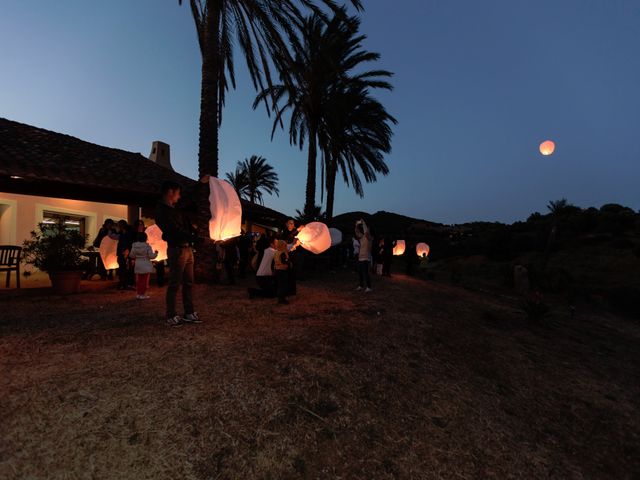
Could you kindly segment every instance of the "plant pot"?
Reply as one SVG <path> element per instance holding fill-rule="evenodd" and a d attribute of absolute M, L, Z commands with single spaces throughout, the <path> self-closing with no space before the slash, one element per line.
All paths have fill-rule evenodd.
<path fill-rule="evenodd" d="M 52 284 L 53 289 L 56 294 L 65 295 L 76 293 L 78 292 L 82 273 L 82 271 L 57 271 L 55 272 L 49 272 L 49 276 Z"/>

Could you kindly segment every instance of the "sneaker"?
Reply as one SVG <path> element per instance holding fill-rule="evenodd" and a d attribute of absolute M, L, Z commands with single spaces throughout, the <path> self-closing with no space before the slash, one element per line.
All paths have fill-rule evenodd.
<path fill-rule="evenodd" d="M 138 300 L 142 299 L 142 296 L 140 295 L 136 295 L 136 299 Z"/>
<path fill-rule="evenodd" d="M 359 286 L 354 290 L 359 291 L 363 290 L 362 289 L 362 288 L 363 287 Z"/>
<path fill-rule="evenodd" d="M 194 312 L 189 314 L 185 314 L 182 318 L 183 321 L 187 323 L 202 323 L 202 320 L 200 320 L 196 312 Z"/>
<path fill-rule="evenodd" d="M 166 322 L 168 326 L 177 327 L 182 326 L 182 318 L 177 315 L 175 316 L 167 319 Z"/>
<path fill-rule="evenodd" d="M 373 291 L 373 289 L 371 288 L 366 288 L 365 293 L 369 293 Z"/>
<path fill-rule="evenodd" d="M 139 299 L 143 300 L 148 299 L 151 297 L 148 295 L 141 295 L 140 294 Z"/>

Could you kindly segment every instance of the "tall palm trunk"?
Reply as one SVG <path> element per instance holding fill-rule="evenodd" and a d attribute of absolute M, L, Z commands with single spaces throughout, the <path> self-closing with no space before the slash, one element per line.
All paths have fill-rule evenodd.
<path fill-rule="evenodd" d="M 199 126 L 199 147 L 198 160 L 199 178 L 209 175 L 217 177 L 218 171 L 218 147 L 219 109 L 220 105 L 219 92 L 219 28 L 220 18 L 218 8 L 208 8 L 205 34 L 206 38 L 202 52 L 201 100 Z M 208 282 L 213 280 L 215 265 L 215 247 L 209 236 L 210 207 L 209 200 L 209 183 L 199 183 L 196 191 L 197 212 L 197 223 L 199 242 L 196 248 L 195 263 L 195 270 L 196 280 L 200 282 Z"/>
<path fill-rule="evenodd" d="M 327 197 L 326 208 L 325 213 L 327 221 L 331 221 L 333 217 L 334 202 L 335 196 L 335 188 L 337 169 L 337 164 L 334 156 L 328 156 L 327 158 L 328 160 L 326 168 L 326 185 Z"/>
<path fill-rule="evenodd" d="M 308 160 L 307 173 L 306 192 L 304 212 L 305 214 L 309 215 L 313 212 L 315 205 L 316 177 L 317 142 L 317 128 L 315 124 L 309 126 L 309 139 Z"/>

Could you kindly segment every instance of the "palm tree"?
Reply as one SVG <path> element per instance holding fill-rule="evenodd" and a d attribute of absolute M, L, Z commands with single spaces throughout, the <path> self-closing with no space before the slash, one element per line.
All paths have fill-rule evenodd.
<path fill-rule="evenodd" d="M 278 181 L 278 176 L 271 165 L 268 164 L 266 159 L 260 156 L 253 155 L 250 158 L 238 163 L 237 169 L 239 168 L 243 172 L 246 183 L 245 190 L 248 200 L 252 203 L 256 203 L 263 204 L 263 193 L 279 196 Z"/>
<path fill-rule="evenodd" d="M 249 158 L 241 162 L 237 162 L 235 172 L 226 174 L 227 181 L 232 185 L 240 197 L 246 199 L 252 203 L 264 204 L 263 199 L 263 193 L 279 196 L 278 181 L 278 176 L 271 165 L 268 164 L 266 159 L 260 156 L 253 155 Z"/>
<path fill-rule="evenodd" d="M 362 197 L 364 192 L 359 170 L 367 183 L 376 182 L 376 173 L 387 175 L 389 171 L 383 156 L 391 151 L 392 124 L 397 124 L 396 119 L 389 114 L 380 102 L 370 96 L 367 89 L 357 82 L 350 86 L 341 85 L 333 91 L 328 102 L 331 107 L 320 133 L 321 144 L 323 145 L 323 160 L 326 171 L 325 180 L 327 199 L 325 214 L 328 220 L 332 220 L 335 194 L 335 184 L 338 168 L 342 171 L 343 178 L 347 185 L 351 184 L 358 195 Z"/>
<path fill-rule="evenodd" d="M 325 221 L 325 215 L 322 211 L 321 205 L 315 205 L 309 210 L 302 210 L 296 209 L 296 215 L 295 219 L 300 223 L 304 224 L 315 221 Z"/>
<path fill-rule="evenodd" d="M 235 88 L 234 44 L 239 46 L 246 61 L 250 77 L 255 88 L 260 91 L 272 84 L 270 62 L 277 66 L 288 59 L 289 53 L 284 38 L 293 36 L 292 23 L 302 18 L 300 7 L 320 11 L 312 0 L 188 0 L 195 25 L 202 62 L 201 95 L 199 129 L 198 169 L 200 179 L 209 175 L 218 176 L 218 154 L 219 132 L 226 93 L 230 85 Z M 198 215 L 197 222 L 202 242 L 197 252 L 197 264 L 203 264 L 196 273 L 200 277 L 207 277 L 208 265 L 213 257 L 213 247 L 208 237 L 209 206 L 208 201 L 208 183 L 202 182 L 197 193 Z M 323 3 L 335 11 L 337 7 L 333 0 L 322 0 Z M 350 0 L 357 10 L 363 8 L 359 0 Z M 178 0 L 180 6 L 184 0 Z"/>
<path fill-rule="evenodd" d="M 550 201 L 547 206 L 547 208 L 551 214 L 556 215 L 560 214 L 567 208 L 572 206 L 565 197 L 561 199 L 554 201 Z"/>
<path fill-rule="evenodd" d="M 242 198 L 247 187 L 247 182 L 246 173 L 241 167 L 240 163 L 239 161 L 234 172 L 226 172 L 226 179 L 233 187 L 239 197 Z"/>
<path fill-rule="evenodd" d="M 291 56 L 277 65 L 280 71 L 281 83 L 261 90 L 254 103 L 254 109 L 262 102 L 272 101 L 274 105 L 273 109 L 275 113 L 272 132 L 273 136 L 277 127 L 283 123 L 283 115 L 290 113 L 289 130 L 289 141 L 302 149 L 308 140 L 307 173 L 305 204 L 305 211 L 311 212 L 315 204 L 318 144 L 319 131 L 327 111 L 326 99 L 333 86 L 348 77 L 355 81 L 374 87 L 390 88 L 389 84 L 379 78 L 392 76 L 390 72 L 380 70 L 368 71 L 349 77 L 352 71 L 363 64 L 378 60 L 380 55 L 362 49 L 361 43 L 366 37 L 362 35 L 356 35 L 361 21 L 356 17 L 348 17 L 346 11 L 343 7 L 335 11 L 331 19 L 318 12 L 294 23 L 299 33 L 290 37 L 293 52 Z"/>

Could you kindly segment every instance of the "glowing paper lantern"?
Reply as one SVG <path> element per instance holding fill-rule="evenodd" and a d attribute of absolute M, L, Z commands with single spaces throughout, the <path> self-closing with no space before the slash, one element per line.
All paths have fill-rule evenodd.
<path fill-rule="evenodd" d="M 167 242 L 162 239 L 162 231 L 158 226 L 154 224 L 147 228 L 145 232 L 148 238 L 148 242 L 151 246 L 153 251 L 158 251 L 158 255 L 155 260 L 158 261 L 162 261 L 167 259 Z"/>
<path fill-rule="evenodd" d="M 239 236 L 241 234 L 242 212 L 242 208 L 240 200 L 234 188 L 227 182 L 211 176 L 209 180 L 210 192 L 209 200 L 210 204 L 211 219 L 209 225 L 210 238 L 216 241 L 221 240 L 225 240 Z"/>
<path fill-rule="evenodd" d="M 400 256 L 404 254 L 406 246 L 404 240 L 397 240 L 395 246 L 393 250 L 393 255 L 396 256 Z"/>
<path fill-rule="evenodd" d="M 553 141 L 547 140 L 540 144 L 540 145 L 539 149 L 541 154 L 545 156 L 548 156 L 554 153 L 555 149 L 555 145 Z"/>
<path fill-rule="evenodd" d="M 328 228 L 324 223 L 318 222 L 312 222 L 308 224 L 298 233 L 297 238 L 300 242 L 302 247 L 315 254 L 319 254 L 331 247 L 332 240 L 330 232 Z"/>
<path fill-rule="evenodd" d="M 418 243 L 416 246 L 416 251 L 417 255 L 421 257 L 422 257 L 425 253 L 427 257 L 429 254 L 430 248 L 428 244 L 424 243 Z"/>
<path fill-rule="evenodd" d="M 119 267 L 117 259 L 117 247 L 118 241 L 110 238 L 109 236 L 105 236 L 102 240 L 100 244 L 99 251 L 104 266 L 106 270 L 116 269 Z"/>
<path fill-rule="evenodd" d="M 331 246 L 335 246 L 340 244 L 341 243 L 343 238 L 342 233 L 341 231 L 335 228 L 329 228 L 329 230 L 331 238 Z"/>

